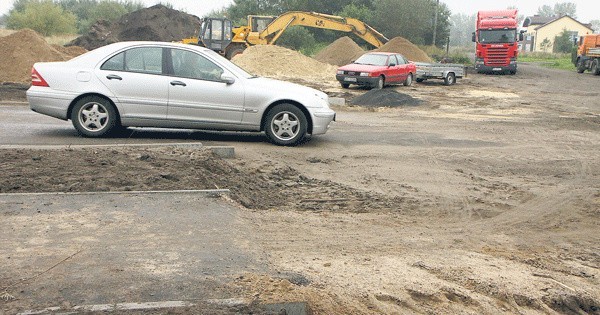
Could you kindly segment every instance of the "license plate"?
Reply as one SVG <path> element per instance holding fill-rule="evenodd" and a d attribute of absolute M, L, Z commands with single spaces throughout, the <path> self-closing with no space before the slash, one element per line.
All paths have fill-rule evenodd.
<path fill-rule="evenodd" d="M 357 82 L 357 79 L 355 78 L 350 77 L 346 77 L 345 76 L 344 81 L 349 82 Z"/>
<path fill-rule="evenodd" d="M 503 69 L 501 68 L 494 68 L 491 70 L 496 71 L 500 71 Z"/>

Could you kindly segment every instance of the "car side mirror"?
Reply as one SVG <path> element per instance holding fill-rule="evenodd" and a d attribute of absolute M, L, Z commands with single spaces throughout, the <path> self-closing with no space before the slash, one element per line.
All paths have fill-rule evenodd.
<path fill-rule="evenodd" d="M 397 65 L 395 63 L 391 63 L 390 62 L 389 67 L 393 67 Z"/>
<path fill-rule="evenodd" d="M 472 42 L 476 42 L 476 34 L 474 31 L 472 34 Z"/>
<path fill-rule="evenodd" d="M 235 83 L 235 78 L 232 77 L 225 74 L 223 74 L 222 76 L 221 74 L 220 80 L 228 85 Z"/>

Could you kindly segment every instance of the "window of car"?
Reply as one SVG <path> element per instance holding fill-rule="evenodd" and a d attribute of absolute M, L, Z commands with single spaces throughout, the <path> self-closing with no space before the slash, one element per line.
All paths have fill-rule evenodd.
<path fill-rule="evenodd" d="M 204 80 L 219 81 L 224 71 L 222 68 L 200 54 L 191 51 L 180 49 L 171 49 L 171 56 L 173 68 L 173 75 L 179 77 Z"/>
<path fill-rule="evenodd" d="M 389 59 L 388 60 L 388 66 L 394 65 L 398 65 L 399 64 L 395 56 L 396 55 L 390 55 Z"/>
<path fill-rule="evenodd" d="M 353 63 L 358 64 L 363 64 L 368 65 L 383 66 L 387 65 L 388 56 L 383 54 L 365 54 L 360 57 Z"/>
<path fill-rule="evenodd" d="M 102 70 L 124 71 L 133 72 L 153 74 L 163 74 L 162 66 L 162 48 L 158 47 L 139 47 L 127 50 L 116 55 L 107 60 L 101 67 Z"/>
<path fill-rule="evenodd" d="M 396 55 L 396 56 L 398 60 L 398 65 L 408 64 L 406 63 L 408 63 L 406 59 L 405 60 L 404 56 L 400 55 Z"/>

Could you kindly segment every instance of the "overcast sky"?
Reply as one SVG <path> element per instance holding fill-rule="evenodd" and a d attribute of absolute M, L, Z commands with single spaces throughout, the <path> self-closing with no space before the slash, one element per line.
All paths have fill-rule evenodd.
<path fill-rule="evenodd" d="M 475 14 L 477 10 L 504 9 L 510 6 L 514 6 L 518 8 L 521 15 L 528 16 L 536 13 L 539 6 L 546 4 L 552 6 L 558 2 L 574 2 L 577 6 L 577 17 L 580 22 L 587 23 L 595 19 L 600 19 L 600 0 L 557 0 L 499 0 L 495 1 L 467 0 L 442 0 L 440 1 L 447 4 L 453 13 Z M 181 9 L 191 14 L 197 15 L 201 17 L 215 9 L 219 9 L 233 2 L 230 0 L 166 0 L 165 2 L 171 2 L 176 9 Z M 0 15 L 7 13 L 12 6 L 13 0 L 0 0 Z M 142 0 L 142 2 L 149 6 L 159 2 L 158 0 Z"/>

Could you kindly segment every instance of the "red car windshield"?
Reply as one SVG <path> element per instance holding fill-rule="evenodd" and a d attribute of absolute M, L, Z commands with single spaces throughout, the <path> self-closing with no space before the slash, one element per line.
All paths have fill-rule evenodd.
<path fill-rule="evenodd" d="M 380 66 L 386 66 L 387 64 L 388 57 L 387 55 L 375 54 L 364 54 L 353 63 L 358 64 L 369 65 Z"/>

